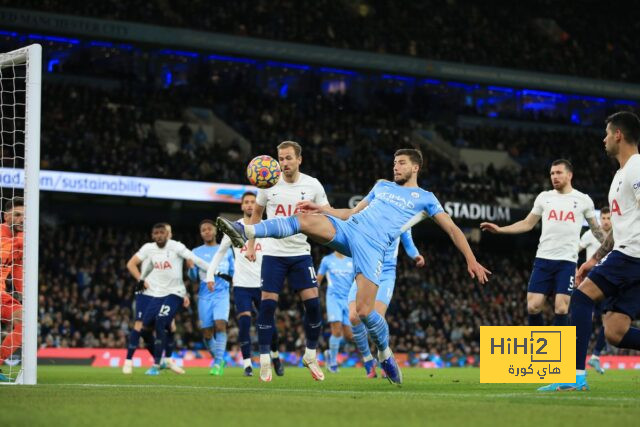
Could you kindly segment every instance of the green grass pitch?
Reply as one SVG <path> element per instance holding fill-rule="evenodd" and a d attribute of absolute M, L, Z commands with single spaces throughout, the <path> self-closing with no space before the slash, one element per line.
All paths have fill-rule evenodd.
<path fill-rule="evenodd" d="M 211 377 L 206 369 L 190 369 L 183 377 L 164 371 L 160 377 L 146 377 L 143 369 L 135 369 L 133 376 L 124 376 L 116 368 L 62 367 L 40 366 L 37 386 L 0 386 L 0 422 L 2 426 L 200 426 L 339 426 L 493 426 L 594 426 L 637 425 L 640 418 L 640 371 L 609 371 L 603 376 L 589 372 L 590 392 L 538 393 L 535 385 L 480 384 L 478 368 L 453 368 L 436 370 L 404 369 L 405 384 L 400 388 L 381 379 L 373 380 L 365 378 L 361 369 L 343 369 L 336 375 L 327 374 L 324 382 L 314 382 L 306 369 L 289 367 L 284 377 L 275 377 L 272 383 L 260 383 L 257 377 L 245 378 L 239 368 L 227 368 L 223 377 Z"/>

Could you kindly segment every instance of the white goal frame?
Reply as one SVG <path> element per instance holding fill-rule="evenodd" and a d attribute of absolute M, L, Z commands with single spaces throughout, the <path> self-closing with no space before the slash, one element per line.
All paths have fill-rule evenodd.
<path fill-rule="evenodd" d="M 42 68 L 42 46 L 34 44 L 20 49 L 5 53 L 0 53 L 0 67 L 26 62 L 25 154 L 24 165 L 25 174 L 24 191 L 25 214 L 24 221 L 24 271 L 22 303 L 23 307 L 23 324 L 22 363 L 21 368 L 14 382 L 3 384 L 18 384 L 33 385 L 37 383 L 37 367 L 38 295 L 38 257 L 39 235 L 39 182 L 40 160 L 41 92 Z"/>

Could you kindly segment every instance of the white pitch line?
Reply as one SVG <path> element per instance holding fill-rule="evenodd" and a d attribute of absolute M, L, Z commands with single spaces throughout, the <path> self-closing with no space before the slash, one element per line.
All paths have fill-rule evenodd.
<path fill-rule="evenodd" d="M 64 384 L 40 384 L 35 387 L 48 387 L 55 388 L 59 387 L 82 388 L 134 388 L 200 390 L 205 390 L 225 392 L 269 392 L 311 394 L 361 395 L 379 395 L 392 396 L 397 395 L 408 396 L 442 398 L 470 397 L 475 398 L 532 398 L 545 399 L 549 398 L 569 400 L 616 401 L 640 402 L 640 398 L 623 397 L 591 396 L 584 392 L 576 392 L 570 395 L 571 392 L 542 393 L 536 392 L 512 393 L 488 393 L 484 392 L 472 393 L 415 392 L 403 391 L 390 387 L 389 391 L 339 390 L 280 388 L 271 388 L 268 384 L 263 387 L 230 387 L 160 384 L 156 385 L 146 384 L 94 384 L 68 383 Z"/>

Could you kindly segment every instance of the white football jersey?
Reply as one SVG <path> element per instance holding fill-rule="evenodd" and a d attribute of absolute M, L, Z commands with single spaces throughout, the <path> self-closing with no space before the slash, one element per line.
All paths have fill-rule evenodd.
<path fill-rule="evenodd" d="M 586 260 L 589 260 L 601 245 L 601 243 L 596 239 L 591 230 L 587 230 L 582 236 L 580 240 L 579 247 L 579 252 L 585 249 L 586 253 Z"/>
<path fill-rule="evenodd" d="M 145 294 L 155 297 L 163 297 L 172 294 L 182 297 L 186 296 L 186 290 L 183 278 L 183 263 L 184 259 L 191 259 L 195 258 L 192 252 L 182 243 L 172 240 L 168 240 L 164 247 L 160 248 L 155 242 L 143 245 L 136 255 L 143 263 L 147 260 L 152 263 L 153 269 L 146 279 L 150 286 L 150 288 L 146 290 Z"/>
<path fill-rule="evenodd" d="M 614 250 L 617 250 L 631 257 L 640 258 L 640 154 L 633 154 L 629 159 L 623 168 L 618 170 L 615 175 L 611 185 L 608 197 L 611 211 L 611 218 L 613 230 L 614 244 Z"/>
<path fill-rule="evenodd" d="M 263 253 L 263 239 L 257 238 L 254 246 L 256 258 L 254 263 L 245 258 L 245 254 L 247 249 L 246 244 L 241 248 L 233 248 L 235 260 L 234 263 L 233 286 L 236 287 L 257 288 L 261 288 L 261 269 Z M 212 260 L 207 272 L 206 281 L 211 281 L 215 274 L 221 261 L 231 246 L 231 241 L 229 237 L 224 235 L 218 251 Z M 245 225 L 244 217 L 237 221 Z"/>
<path fill-rule="evenodd" d="M 318 180 L 301 172 L 298 181 L 294 183 L 286 183 L 283 176 L 274 187 L 258 190 L 256 203 L 266 208 L 268 218 L 292 216 L 297 213 L 296 204 L 303 200 L 310 200 L 321 206 L 328 205 L 328 200 L 324 188 Z M 264 255 L 277 256 L 297 256 L 310 254 L 310 247 L 304 234 L 300 233 L 283 239 L 263 238 L 263 247 Z"/>
<path fill-rule="evenodd" d="M 542 217 L 542 229 L 536 257 L 551 260 L 563 260 L 576 262 L 578 258 L 578 250 L 582 225 L 585 219 L 595 217 L 594 203 L 588 195 L 574 189 L 570 193 L 562 194 L 555 190 L 545 191 L 539 194 L 535 200 L 531 213 Z"/>

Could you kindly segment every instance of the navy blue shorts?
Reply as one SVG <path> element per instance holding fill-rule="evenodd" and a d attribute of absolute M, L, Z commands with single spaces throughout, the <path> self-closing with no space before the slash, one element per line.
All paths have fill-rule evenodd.
<path fill-rule="evenodd" d="M 286 257 L 282 257 L 263 255 L 261 270 L 262 291 L 271 292 L 279 294 L 283 288 L 285 279 L 288 279 L 289 287 L 296 291 L 300 291 L 309 288 L 317 287 L 317 283 L 316 274 L 311 256 L 307 255 Z"/>
<path fill-rule="evenodd" d="M 551 260 L 540 258 L 535 258 L 528 286 L 528 292 L 533 293 L 538 293 L 546 295 L 559 294 L 564 294 L 571 295 L 575 285 L 576 262 L 560 260 Z"/>
<path fill-rule="evenodd" d="M 602 259 L 589 273 L 588 278 L 596 284 L 607 298 L 605 302 L 603 312 L 612 311 L 622 313 L 628 315 L 633 321 L 640 313 L 640 258 L 631 257 L 616 250 L 614 250 Z"/>
<path fill-rule="evenodd" d="M 153 324 L 158 320 L 162 320 L 167 324 L 171 323 L 171 322 L 179 310 L 182 306 L 184 299 L 176 295 L 171 294 L 164 297 L 152 297 L 147 306 L 143 316 L 143 322 L 144 326 L 149 326 Z"/>
<path fill-rule="evenodd" d="M 234 298 L 234 302 L 236 309 L 236 313 L 249 312 L 253 312 L 255 307 L 256 309 L 259 308 L 261 299 L 261 288 L 235 287 L 233 289 Z"/>
<path fill-rule="evenodd" d="M 149 303 L 153 297 L 140 293 L 135 293 L 135 321 L 139 321 L 143 320 L 143 316 Z"/>

